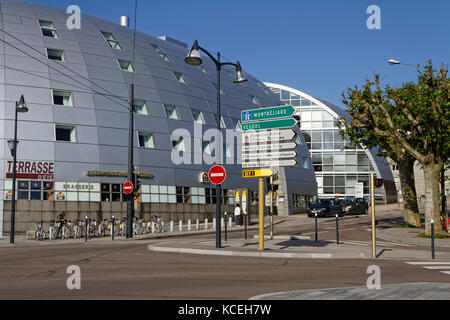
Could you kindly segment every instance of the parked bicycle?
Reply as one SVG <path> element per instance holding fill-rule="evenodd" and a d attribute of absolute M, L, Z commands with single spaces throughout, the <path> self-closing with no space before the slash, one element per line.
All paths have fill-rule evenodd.
<path fill-rule="evenodd" d="M 45 239 L 45 231 L 43 229 L 43 221 L 41 221 L 36 225 L 35 238 L 35 239 L 41 241 Z"/>
<path fill-rule="evenodd" d="M 51 222 L 48 233 L 49 233 L 49 239 L 51 240 L 55 240 L 57 238 L 59 226 L 59 222 L 54 221 L 56 220 L 51 220 Z"/>

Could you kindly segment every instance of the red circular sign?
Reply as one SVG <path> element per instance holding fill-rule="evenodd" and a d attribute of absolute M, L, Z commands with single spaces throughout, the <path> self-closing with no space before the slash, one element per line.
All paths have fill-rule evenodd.
<path fill-rule="evenodd" d="M 225 181 L 226 177 L 226 171 L 224 167 L 220 165 L 214 165 L 209 171 L 208 175 L 210 182 L 216 185 L 222 184 Z"/>
<path fill-rule="evenodd" d="M 124 183 L 123 188 L 123 192 L 126 194 L 131 194 L 133 191 L 134 187 L 132 182 L 128 181 Z"/>

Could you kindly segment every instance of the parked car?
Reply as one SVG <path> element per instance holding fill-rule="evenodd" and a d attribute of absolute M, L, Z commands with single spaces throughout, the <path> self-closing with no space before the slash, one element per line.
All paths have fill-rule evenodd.
<path fill-rule="evenodd" d="M 310 204 L 307 211 L 308 217 L 315 217 L 315 213 L 319 217 L 335 216 L 337 214 L 340 216 L 344 215 L 343 214 L 342 210 L 342 206 L 339 200 L 335 199 L 317 199 L 312 203 Z"/>
<path fill-rule="evenodd" d="M 364 198 L 357 198 L 349 197 L 351 198 L 347 198 L 342 201 L 342 210 L 344 214 L 348 215 L 352 215 L 367 214 L 368 212 L 368 204 L 366 199 Z"/>

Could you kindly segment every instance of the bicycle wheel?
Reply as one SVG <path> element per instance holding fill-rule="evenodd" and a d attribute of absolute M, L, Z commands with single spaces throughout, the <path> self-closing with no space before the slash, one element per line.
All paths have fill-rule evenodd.
<path fill-rule="evenodd" d="M 155 228 L 155 233 L 160 233 L 162 231 L 162 227 L 160 222 L 158 222 L 153 225 L 155 225 L 154 230 Z"/>
<path fill-rule="evenodd" d="M 35 235 L 35 239 L 39 241 L 43 240 L 43 234 L 41 230 L 36 230 Z"/>

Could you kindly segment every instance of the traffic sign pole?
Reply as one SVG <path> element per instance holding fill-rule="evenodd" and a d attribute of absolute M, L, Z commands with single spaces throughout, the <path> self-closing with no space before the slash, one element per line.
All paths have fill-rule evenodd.
<path fill-rule="evenodd" d="M 262 251 L 264 250 L 264 180 L 263 178 L 259 178 L 259 250 Z"/>

